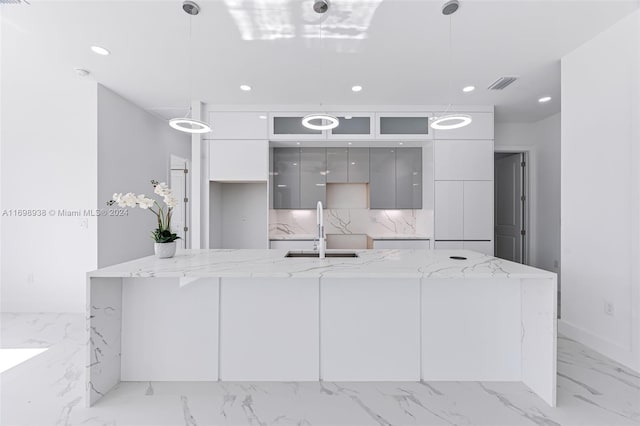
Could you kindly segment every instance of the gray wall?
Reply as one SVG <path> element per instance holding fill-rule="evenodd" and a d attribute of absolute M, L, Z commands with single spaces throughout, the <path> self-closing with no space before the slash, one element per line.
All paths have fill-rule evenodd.
<path fill-rule="evenodd" d="M 154 195 L 150 180 L 154 179 L 169 183 L 170 154 L 190 159 L 191 138 L 186 134 L 174 130 L 163 120 L 145 111 L 102 85 L 98 85 L 98 204 L 104 206 L 106 201 L 110 200 L 114 192 L 127 192 L 142 193 L 148 196 Z M 156 226 L 155 216 L 150 212 L 136 209 L 128 209 L 128 216 L 120 217 L 99 217 L 98 222 L 98 265 L 101 267 L 153 254 L 153 241 L 150 237 L 150 233 Z"/>

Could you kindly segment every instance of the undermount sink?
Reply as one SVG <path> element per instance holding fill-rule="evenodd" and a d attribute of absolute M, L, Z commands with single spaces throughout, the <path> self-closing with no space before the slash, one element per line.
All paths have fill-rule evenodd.
<path fill-rule="evenodd" d="M 319 253 L 316 251 L 290 251 L 284 256 L 287 258 L 319 258 Z M 358 254 L 354 252 L 328 252 L 324 254 L 326 258 L 357 258 Z"/>

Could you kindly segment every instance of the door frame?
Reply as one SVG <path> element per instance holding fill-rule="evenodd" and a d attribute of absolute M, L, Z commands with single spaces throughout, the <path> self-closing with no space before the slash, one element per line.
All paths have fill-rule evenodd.
<path fill-rule="evenodd" d="M 523 222 L 526 232 L 524 237 L 522 263 L 526 265 L 531 265 L 533 261 L 531 254 L 536 245 L 535 236 L 535 217 L 531 216 L 535 210 L 530 206 L 535 206 L 535 191 L 533 191 L 534 184 L 532 184 L 534 176 L 535 148 L 531 146 L 502 146 L 494 148 L 494 154 L 523 154 L 525 165 L 523 176 L 523 184 L 525 199 L 523 207 Z M 494 229 L 494 250 L 496 249 L 495 238 L 495 226 Z M 494 200 L 497 199 L 494 188 Z M 495 155 L 494 156 L 494 167 L 495 165 Z"/>
<path fill-rule="evenodd" d="M 173 185 L 172 180 L 171 172 L 181 170 L 186 171 L 185 182 L 185 196 L 188 201 L 186 202 L 183 201 L 184 207 L 184 226 L 188 229 L 184 231 L 185 241 L 185 248 L 192 248 L 191 243 L 191 219 L 190 215 L 191 211 L 191 182 L 188 175 L 191 173 L 191 163 L 190 159 L 185 158 L 172 154 L 171 153 L 169 160 L 168 180 L 170 187 Z"/>

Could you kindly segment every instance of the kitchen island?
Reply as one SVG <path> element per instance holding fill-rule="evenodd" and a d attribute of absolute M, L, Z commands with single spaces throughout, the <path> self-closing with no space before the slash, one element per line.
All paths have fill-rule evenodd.
<path fill-rule="evenodd" d="M 168 260 L 148 257 L 96 270 L 88 274 L 88 324 L 87 403 L 91 406 L 121 381 L 521 381 L 550 405 L 555 407 L 556 369 L 556 274 L 465 250 L 357 250 L 357 258 L 285 258 L 286 250 L 185 250 Z"/>

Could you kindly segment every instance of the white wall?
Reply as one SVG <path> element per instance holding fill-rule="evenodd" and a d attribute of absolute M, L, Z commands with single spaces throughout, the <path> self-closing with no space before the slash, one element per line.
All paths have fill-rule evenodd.
<path fill-rule="evenodd" d="M 530 220 L 528 233 L 530 238 L 530 254 L 529 263 L 533 266 L 559 273 L 560 257 L 560 125 L 561 118 L 560 114 L 556 114 L 543 120 L 532 123 L 497 123 L 495 130 L 495 150 L 528 150 L 530 155 L 529 162 L 529 196 Z"/>
<path fill-rule="evenodd" d="M 98 200 L 101 205 L 110 200 L 114 192 L 132 192 L 155 196 L 150 181 L 153 179 L 169 183 L 170 156 L 172 154 L 185 158 L 191 157 L 190 137 L 169 127 L 166 122 L 143 110 L 102 85 L 98 85 Z M 129 209 L 126 217 L 106 216 L 98 218 L 98 265 L 101 267 L 153 254 L 153 242 L 150 237 L 150 233 L 156 226 L 156 217 L 150 212 L 137 209 Z"/>
<path fill-rule="evenodd" d="M 562 58 L 562 251 L 563 289 L 561 331 L 635 370 L 640 370 L 640 296 L 640 252 L 638 245 L 640 236 L 640 12 L 636 12 Z M 605 303 L 612 303 L 614 311 L 612 315 L 605 314 Z"/>
<path fill-rule="evenodd" d="M 1 217 L 1 310 L 5 312 L 82 312 L 85 307 L 85 273 L 97 267 L 96 217 L 65 217 L 57 215 L 57 210 L 95 209 L 97 205 L 96 188 L 97 183 L 96 84 L 93 80 L 76 76 L 72 67 L 60 66 L 55 52 L 42 51 L 39 40 L 4 21 L 1 31 L 2 70 L 0 92 L 2 107 L 0 119 L 1 181 L 1 209 L 42 209 L 47 212 L 47 217 Z"/>

